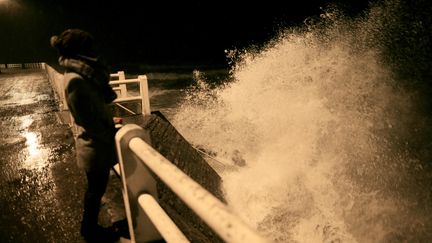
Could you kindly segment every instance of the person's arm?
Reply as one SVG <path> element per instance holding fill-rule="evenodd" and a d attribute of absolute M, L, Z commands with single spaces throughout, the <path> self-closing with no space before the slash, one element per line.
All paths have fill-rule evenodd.
<path fill-rule="evenodd" d="M 112 117 L 107 112 L 105 105 L 96 92 L 95 88 L 87 81 L 80 77 L 71 78 L 67 88 L 67 94 L 68 104 L 76 123 L 84 128 L 91 136 L 100 140 L 112 139 L 113 130 L 114 128 Z"/>
<path fill-rule="evenodd" d="M 66 96 L 69 108 L 74 118 L 76 123 L 81 126 L 88 124 L 94 123 L 92 114 L 96 113 L 95 112 L 95 108 L 91 99 L 92 96 L 90 90 L 91 90 L 89 86 L 84 79 L 79 77 L 75 77 L 69 81 L 66 91 Z"/>

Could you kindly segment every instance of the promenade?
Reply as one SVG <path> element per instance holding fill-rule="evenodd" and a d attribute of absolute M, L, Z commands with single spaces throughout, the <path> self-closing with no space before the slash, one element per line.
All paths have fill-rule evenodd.
<path fill-rule="evenodd" d="M 83 199 L 85 184 L 85 175 L 76 165 L 75 161 L 74 140 L 69 125 L 60 123 L 58 105 L 51 87 L 44 70 L 28 70 L 4 71 L 0 76 L 0 213 L 0 242 L 83 242 L 79 234 Z M 106 225 L 123 217 L 122 212 L 120 185 L 120 180 L 112 174 L 107 192 L 103 199 L 102 211 L 100 217 L 101 223 Z"/>

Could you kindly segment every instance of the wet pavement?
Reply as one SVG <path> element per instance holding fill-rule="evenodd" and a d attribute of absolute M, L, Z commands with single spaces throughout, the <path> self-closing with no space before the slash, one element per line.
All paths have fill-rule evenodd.
<path fill-rule="evenodd" d="M 43 70 L 21 70 L 12 72 L 0 73 L 0 213 L 0 242 L 83 242 L 79 234 L 79 227 L 81 219 L 82 203 L 85 186 L 85 174 L 76 166 L 73 135 L 68 125 L 60 123 L 58 106 L 48 80 Z M 100 220 L 103 225 L 108 225 L 113 221 L 123 218 L 120 180 L 112 173 L 108 190 L 103 200 L 103 205 Z"/>

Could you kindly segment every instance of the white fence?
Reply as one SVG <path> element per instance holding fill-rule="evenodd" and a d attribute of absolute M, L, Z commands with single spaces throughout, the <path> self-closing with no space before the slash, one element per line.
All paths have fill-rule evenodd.
<path fill-rule="evenodd" d="M 130 233 L 132 242 L 146 242 L 163 238 L 168 242 L 188 242 L 179 230 L 163 212 L 163 217 L 153 217 L 148 208 L 153 208 L 159 212 L 164 210 L 156 203 L 157 198 L 156 184 L 152 174 L 157 176 L 189 207 L 226 242 L 249 243 L 267 242 L 232 213 L 229 208 L 164 157 L 145 141 L 150 141 L 148 134 L 140 126 L 133 124 L 128 124 L 121 128 L 116 136 L 116 145 L 122 180 L 124 197 Z M 138 205 L 142 208 L 142 211 L 136 209 Z"/>
<path fill-rule="evenodd" d="M 44 66 L 45 64 L 41 62 L 38 62 L 34 63 L 12 63 L 0 64 L 0 69 L 44 69 Z"/>
<path fill-rule="evenodd" d="M 137 101 L 141 101 L 141 114 L 150 114 L 151 110 L 150 111 L 150 106 L 148 88 L 148 81 L 146 75 L 140 75 L 135 79 L 126 79 L 123 71 L 119 71 L 118 73 L 109 75 L 111 78 L 118 77 L 118 80 L 113 80 L 108 83 L 113 87 L 113 90 L 118 94 L 118 98 L 113 101 L 116 105 L 124 109 L 132 114 L 136 114 L 136 112 L 132 111 L 126 107 L 120 104 L 123 102 Z M 134 96 L 130 96 L 127 89 L 127 85 L 133 83 L 139 83 L 139 95 Z"/>

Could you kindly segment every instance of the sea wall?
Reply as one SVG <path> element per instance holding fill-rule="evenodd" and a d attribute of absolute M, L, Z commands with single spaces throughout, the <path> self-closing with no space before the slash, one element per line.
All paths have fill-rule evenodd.
<path fill-rule="evenodd" d="M 190 177 L 193 179 L 219 199 L 224 202 L 223 194 L 221 188 L 221 178 L 217 173 L 201 156 L 190 144 L 160 112 L 153 112 L 151 115 L 144 117 L 143 121 L 138 124 L 150 133 L 152 147 L 174 164 Z M 195 213 L 191 210 L 163 183 L 156 178 L 157 182 L 157 188 L 159 199 L 161 205 L 186 236 L 193 242 L 222 242 Z"/>

